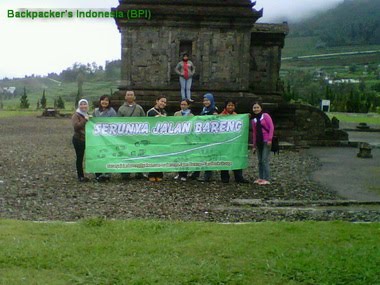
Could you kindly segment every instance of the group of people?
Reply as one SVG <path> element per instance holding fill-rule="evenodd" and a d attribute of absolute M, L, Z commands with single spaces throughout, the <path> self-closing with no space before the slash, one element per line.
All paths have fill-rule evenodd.
<path fill-rule="evenodd" d="M 256 102 L 253 105 L 253 117 L 251 122 L 253 133 L 253 151 L 257 153 L 259 173 L 258 178 L 253 182 L 260 185 L 265 185 L 270 184 L 270 178 L 269 157 L 274 130 L 274 126 L 271 118 L 269 114 L 263 112 L 262 103 Z M 92 117 L 159 117 L 168 115 L 165 109 L 168 99 L 164 96 L 160 96 L 156 98 L 155 105 L 145 113 L 144 109 L 137 103 L 134 91 L 126 91 L 124 104 L 119 108 L 117 112 L 111 107 L 110 97 L 106 95 L 101 96 L 98 103 L 98 107 L 94 111 Z M 83 166 L 83 162 L 85 150 L 85 126 L 90 117 L 88 112 L 89 110 L 89 103 L 85 98 L 78 101 L 78 107 L 72 118 L 72 122 L 74 129 L 74 134 L 72 140 L 75 149 L 76 157 L 76 169 L 79 182 L 86 182 L 90 180 L 84 175 Z M 226 100 L 223 111 L 219 113 L 215 103 L 214 97 L 210 92 L 203 95 L 203 107 L 200 115 L 236 115 L 236 102 L 233 100 Z M 211 180 L 212 175 L 212 171 L 205 171 L 203 178 L 200 178 L 200 172 L 196 171 L 189 176 L 187 172 L 180 172 L 173 178 L 183 181 L 190 179 L 207 182 Z M 174 113 L 174 116 L 193 116 L 190 106 L 191 102 L 188 98 L 182 98 L 180 105 L 180 110 Z M 163 172 L 152 172 L 148 174 L 148 180 L 154 182 L 159 182 L 163 180 Z M 250 183 L 243 176 L 243 171 L 241 170 L 233 170 L 236 183 Z M 95 177 L 98 182 L 106 181 L 110 179 L 110 174 L 96 173 Z M 229 170 L 220 171 L 222 183 L 228 183 L 230 179 Z M 130 173 L 123 173 L 122 177 L 126 180 L 130 179 Z M 134 175 L 138 179 L 146 178 L 142 173 L 138 173 Z"/>

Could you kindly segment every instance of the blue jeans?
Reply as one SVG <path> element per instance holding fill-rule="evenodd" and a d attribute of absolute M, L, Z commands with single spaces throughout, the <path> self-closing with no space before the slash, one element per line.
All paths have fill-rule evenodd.
<path fill-rule="evenodd" d="M 261 146 L 257 145 L 258 168 L 259 166 L 259 177 L 260 179 L 269 180 L 270 178 L 269 160 L 270 150 L 270 146 L 267 145 L 267 143 L 265 143 Z"/>
<path fill-rule="evenodd" d="M 192 83 L 192 78 L 188 78 L 187 80 L 183 77 L 181 76 L 179 77 L 181 89 L 181 95 L 182 99 L 187 99 L 191 100 L 191 91 L 190 91 Z"/>

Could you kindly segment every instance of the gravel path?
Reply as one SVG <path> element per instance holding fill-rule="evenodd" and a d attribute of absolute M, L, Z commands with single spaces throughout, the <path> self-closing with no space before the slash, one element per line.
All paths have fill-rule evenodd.
<path fill-rule="evenodd" d="M 172 173 L 166 173 L 163 183 L 154 183 L 142 180 L 123 181 L 119 174 L 114 174 L 111 181 L 106 183 L 96 183 L 94 179 L 87 183 L 78 183 L 76 179 L 74 150 L 71 143 L 72 131 L 70 119 L 20 117 L 1 119 L 0 128 L 1 151 L 0 156 L 0 186 L 0 217 L 27 220 L 57 220 L 70 221 L 92 217 L 104 217 L 111 219 L 147 218 L 173 220 L 212 221 L 224 222 L 272 219 L 286 219 L 283 214 L 275 218 L 269 213 L 261 212 L 258 219 L 253 212 L 238 211 L 234 210 L 232 216 L 228 209 L 232 199 L 260 199 L 269 200 L 273 199 L 292 200 L 320 200 L 339 199 L 337 195 L 310 179 L 310 173 L 320 167 L 318 159 L 303 152 L 283 151 L 278 155 L 271 157 L 271 168 L 274 181 L 270 186 L 259 186 L 252 183 L 257 174 L 256 157 L 250 157 L 251 166 L 244 171 L 245 177 L 251 180 L 250 184 L 240 185 L 233 182 L 226 184 L 221 183 L 219 173 L 214 173 L 214 181 L 206 184 L 194 181 L 182 182 L 174 182 Z M 306 219 L 307 215 L 300 218 L 296 215 L 292 220 Z"/>

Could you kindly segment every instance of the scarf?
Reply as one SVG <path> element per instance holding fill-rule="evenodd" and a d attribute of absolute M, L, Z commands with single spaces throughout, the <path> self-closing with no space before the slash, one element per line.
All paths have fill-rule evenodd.
<path fill-rule="evenodd" d="M 261 120 L 260 120 L 263 114 L 261 111 L 259 114 L 255 115 L 256 123 L 256 146 L 257 144 L 260 148 L 264 143 L 263 134 L 262 129 Z"/>
<path fill-rule="evenodd" d="M 235 112 L 229 113 L 226 108 L 225 108 L 221 114 L 222 115 L 235 115 L 238 113 Z"/>
<path fill-rule="evenodd" d="M 77 113 L 84 117 L 88 115 L 88 113 L 86 112 L 82 112 L 84 111 L 80 110 L 80 105 L 83 101 L 84 102 L 88 105 L 88 101 L 86 99 L 83 99 L 79 100 L 78 104 L 78 108 L 76 109 L 76 113 Z"/>
<path fill-rule="evenodd" d="M 213 95 L 210 93 L 206 93 L 203 97 L 208 99 L 211 103 L 210 106 L 206 107 L 203 107 L 202 111 L 200 115 L 213 115 L 216 109 L 215 108 L 215 104 Z"/>
<path fill-rule="evenodd" d="M 183 116 L 188 116 L 191 112 L 191 110 L 189 109 L 185 109 L 187 110 L 181 110 L 182 117 Z"/>
<path fill-rule="evenodd" d="M 189 70 L 188 61 L 186 60 L 187 61 L 183 61 L 184 74 L 184 78 L 187 80 L 189 77 Z"/>

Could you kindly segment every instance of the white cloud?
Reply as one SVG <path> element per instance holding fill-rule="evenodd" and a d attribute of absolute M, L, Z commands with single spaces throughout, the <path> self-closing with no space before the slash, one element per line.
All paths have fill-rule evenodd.
<path fill-rule="evenodd" d="M 76 62 L 86 63 L 95 61 L 99 65 L 104 65 L 105 61 L 120 58 L 120 34 L 113 19 L 104 20 L 74 19 L 56 19 L 36 20 L 12 19 L 7 17 L 7 10 L 17 10 L 22 8 L 49 9 L 66 9 L 75 11 L 76 8 L 88 8 L 107 9 L 118 6 L 118 0 L 20 0 L 0 0 L 0 37 L 1 41 L 0 64 L 0 77 L 23 77 L 24 75 L 37 74 L 43 75 L 49 72 L 58 72 Z M 259 22 L 282 22 L 282 20 L 294 20 L 308 16 L 319 11 L 331 7 L 344 0 L 257 0 L 256 9 L 264 8 L 264 16 Z"/>
<path fill-rule="evenodd" d="M 292 21 L 294 22 L 315 15 L 319 12 L 329 9 L 335 6 L 344 1 L 345 0 L 256 0 L 255 10 L 259 10 L 264 7 L 263 17 L 262 17 L 259 22 L 273 22 Z"/>
<path fill-rule="evenodd" d="M 95 61 L 99 65 L 104 65 L 105 61 L 120 58 L 120 34 L 113 19 L 97 19 L 93 20 L 85 19 L 16 19 L 7 17 L 7 10 L 18 10 L 23 8 L 67 9 L 75 12 L 77 8 L 105 8 L 116 7 L 119 2 L 114 0 L 94 1 L 43 1 L 39 0 L 29 1 L 17 1 L 2 0 L 0 7 L 0 36 L 1 40 L 0 65 L 0 77 L 21 77 L 32 74 L 46 74 L 50 72 L 58 72 L 76 62 L 86 63 Z"/>

